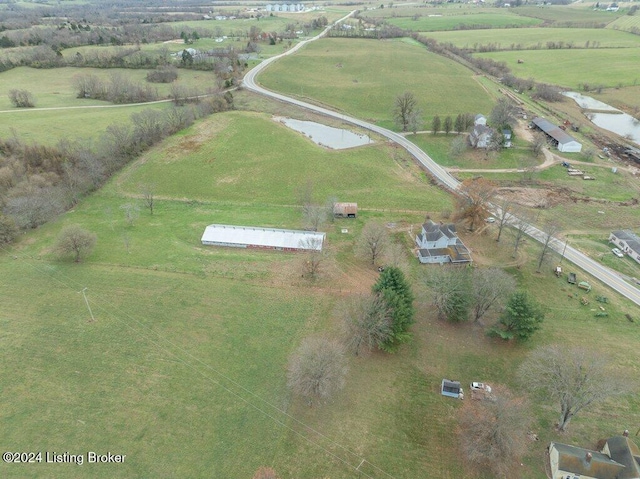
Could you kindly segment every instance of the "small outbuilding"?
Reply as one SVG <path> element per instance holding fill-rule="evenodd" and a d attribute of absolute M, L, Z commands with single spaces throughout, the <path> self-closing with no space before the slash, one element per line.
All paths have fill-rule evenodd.
<path fill-rule="evenodd" d="M 555 125 L 543 118 L 538 117 L 532 120 L 533 125 L 545 133 L 553 142 L 557 147 L 560 152 L 580 152 L 582 147 L 581 143 L 569 135 L 558 126 Z"/>
<path fill-rule="evenodd" d="M 441 394 L 444 396 L 463 399 L 463 390 L 461 385 L 459 381 L 454 381 L 446 379 L 443 379 L 441 385 Z"/>
<path fill-rule="evenodd" d="M 357 210 L 358 208 L 357 203 L 335 203 L 333 210 L 334 217 L 349 218 L 357 218 Z"/>
<path fill-rule="evenodd" d="M 267 228 L 227 225 L 213 224 L 206 227 L 201 239 L 202 245 L 209 245 L 242 248 L 269 249 L 284 251 L 321 251 L 326 234 L 322 232 L 316 232 Z"/>

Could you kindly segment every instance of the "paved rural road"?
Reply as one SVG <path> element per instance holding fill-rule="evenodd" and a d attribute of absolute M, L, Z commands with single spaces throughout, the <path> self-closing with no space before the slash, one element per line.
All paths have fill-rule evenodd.
<path fill-rule="evenodd" d="M 258 85 L 255 80 L 256 76 L 273 62 L 285 56 L 293 54 L 305 45 L 326 35 L 332 25 L 330 25 L 317 36 L 299 43 L 289 50 L 279 55 L 265 60 L 245 75 L 243 82 L 244 87 L 248 90 L 334 118 L 356 125 L 379 134 L 403 147 L 442 184 L 454 192 L 461 184 L 421 149 L 401 135 L 389 130 L 344 114 L 279 94 L 266 89 Z M 571 246 L 565 248 L 565 244 L 558 240 L 550 242 L 550 247 L 559 254 L 564 253 L 564 257 L 582 269 L 603 282 L 613 289 L 640 306 L 640 290 L 626 282 L 615 272 L 603 266 Z M 543 243 L 545 233 L 531 225 L 528 235 Z M 352 12 L 334 23 L 339 23 L 355 13 Z"/>

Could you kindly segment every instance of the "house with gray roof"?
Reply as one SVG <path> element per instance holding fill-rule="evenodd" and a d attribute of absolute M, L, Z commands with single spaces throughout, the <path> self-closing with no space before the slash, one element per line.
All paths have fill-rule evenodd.
<path fill-rule="evenodd" d="M 421 263 L 430 264 L 437 263 L 441 264 L 446 263 L 450 263 L 463 264 L 472 262 L 470 252 L 458 237 L 456 232 L 456 228 L 454 224 L 438 224 L 430 220 L 423 224 L 421 233 L 416 236 L 416 243 L 418 247 L 418 258 Z"/>
<path fill-rule="evenodd" d="M 640 238 L 630 230 L 618 230 L 610 233 L 609 241 L 613 243 L 625 253 L 631 257 L 639 263 L 640 263 Z"/>
<path fill-rule="evenodd" d="M 607 440 L 601 451 L 595 451 L 575 446 L 558 443 L 550 443 L 547 456 L 552 479 L 640 479 L 640 449 L 628 436 L 628 431 L 625 431 L 622 436 L 615 436 Z"/>

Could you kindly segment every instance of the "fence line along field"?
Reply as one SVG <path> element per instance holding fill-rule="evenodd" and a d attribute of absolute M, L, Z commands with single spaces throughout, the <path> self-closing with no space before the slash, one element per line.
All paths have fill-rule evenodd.
<path fill-rule="evenodd" d="M 372 48 L 372 40 L 339 39 L 329 38 L 312 43 L 293 56 L 284 58 L 270 66 L 260 77 L 259 81 L 267 88 L 293 96 L 322 103 L 389 128 L 394 128 L 392 112 L 396 97 L 406 91 L 411 91 L 418 100 L 418 106 L 422 109 L 425 125 L 429 125 L 434 115 L 446 116 L 464 113 L 489 112 L 494 104 L 491 97 L 472 77 L 472 72 L 459 64 L 427 51 L 423 46 L 398 40 L 379 42 Z"/>
<path fill-rule="evenodd" d="M 387 22 L 395 26 L 412 31 L 432 31 L 455 30 L 478 29 L 495 29 L 534 26 L 542 23 L 542 20 L 512 14 L 502 13 L 468 13 L 460 15 L 447 14 L 440 16 L 432 16 L 425 14 L 424 16 L 408 18 L 408 17 L 387 18 Z"/>

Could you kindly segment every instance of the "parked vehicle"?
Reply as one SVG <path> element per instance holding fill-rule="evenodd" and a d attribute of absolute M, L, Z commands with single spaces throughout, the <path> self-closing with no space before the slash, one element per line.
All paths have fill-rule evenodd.
<path fill-rule="evenodd" d="M 568 280 L 567 278 L 568 283 L 572 284 L 576 284 L 577 280 L 576 275 L 576 273 L 568 273 Z"/>
<path fill-rule="evenodd" d="M 620 258 L 624 257 L 624 256 L 623 252 L 619 249 L 617 248 L 613 248 L 612 251 L 614 255 Z"/>

